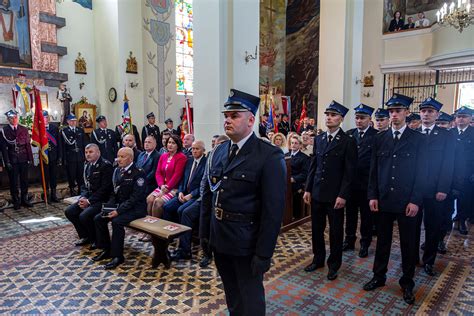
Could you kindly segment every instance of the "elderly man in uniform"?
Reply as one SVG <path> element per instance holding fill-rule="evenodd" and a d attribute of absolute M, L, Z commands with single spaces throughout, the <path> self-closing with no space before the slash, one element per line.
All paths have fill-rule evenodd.
<path fill-rule="evenodd" d="M 324 267 L 326 254 L 324 236 L 326 225 L 326 217 L 329 221 L 330 253 L 327 262 L 329 270 L 327 276 L 328 280 L 335 280 L 339 269 L 342 263 L 342 253 L 344 233 L 344 209 L 349 198 L 356 173 L 357 159 L 357 149 L 355 140 L 347 135 L 340 127 L 349 109 L 333 100 L 325 110 L 327 131 L 317 136 L 314 142 L 312 159 L 303 197 L 305 203 L 311 205 L 312 219 L 312 229 L 313 261 L 304 270 L 308 272 Z"/>
<path fill-rule="evenodd" d="M 155 137 L 156 143 L 156 149 L 157 151 L 161 149 L 162 145 L 160 129 L 159 127 L 155 125 L 155 116 L 153 112 L 147 114 L 146 117 L 149 123 L 142 128 L 142 133 L 143 149 L 146 137 L 151 136 Z"/>
<path fill-rule="evenodd" d="M 85 143 L 86 143 L 84 130 L 77 126 L 77 119 L 74 114 L 70 114 L 67 118 L 68 127 L 62 128 L 60 140 L 61 139 L 63 158 L 63 165 L 66 166 L 70 195 L 75 196 L 77 192 L 80 192 L 80 189 L 83 184 L 84 154 Z M 74 190 L 77 184 L 78 191 Z"/>
<path fill-rule="evenodd" d="M 455 153 L 455 137 L 448 131 L 435 125 L 435 122 L 443 105 L 436 100 L 430 97 L 423 101 L 419 106 L 422 123 L 421 132 L 426 135 L 426 139 L 425 153 L 428 158 L 425 163 L 428 170 L 428 177 L 425 181 L 425 189 L 423 203 L 424 211 L 425 243 L 423 258 L 424 270 L 430 277 L 435 275 L 433 267 L 438 249 L 439 243 L 442 239 L 441 232 L 443 213 L 447 211 L 448 205 L 446 204 L 448 194 L 451 193 L 454 173 Z"/>
<path fill-rule="evenodd" d="M 375 115 L 375 129 L 379 131 L 377 132 L 381 132 L 387 130 L 389 130 L 388 129 L 390 125 L 389 113 L 386 109 L 380 108 L 378 108 L 375 112 L 374 117 Z"/>
<path fill-rule="evenodd" d="M 59 130 L 57 126 L 49 123 L 49 114 L 47 111 L 43 111 L 43 113 L 45 124 L 46 132 L 48 140 L 48 164 L 45 164 L 45 168 L 46 188 L 50 188 L 50 193 L 51 194 L 47 193 L 51 202 L 59 202 L 56 194 L 57 180 L 57 169 L 59 164 L 60 166 L 62 159 L 62 148 L 59 144 L 60 139 Z"/>
<path fill-rule="evenodd" d="M 455 119 L 457 127 L 452 129 L 451 132 L 456 137 L 460 152 L 460 159 L 464 170 L 459 169 L 456 173 L 462 173 L 462 180 L 461 193 L 457 201 L 457 219 L 459 223 L 458 226 L 460 234 L 467 235 L 468 231 L 466 221 L 469 217 L 474 222 L 474 205 L 473 201 L 474 185 L 474 127 L 470 126 L 474 110 L 464 106 L 455 111 Z"/>
<path fill-rule="evenodd" d="M 137 168 L 133 162 L 133 149 L 124 147 L 119 150 L 117 160 L 118 166 L 114 171 L 112 179 L 113 185 L 113 191 L 107 205 L 114 209 L 106 214 L 103 212 L 94 217 L 97 236 L 97 247 L 103 250 L 91 260 L 98 262 L 107 259 L 112 259 L 103 267 L 107 270 L 114 269 L 124 262 L 123 250 L 124 246 L 125 230 L 125 226 L 135 219 L 141 218 L 146 216 L 145 174 L 142 169 Z M 110 239 L 108 223 L 112 222 L 112 239 Z"/>
<path fill-rule="evenodd" d="M 224 128 L 229 140 L 216 147 L 209 158 L 207 177 L 203 178 L 203 190 L 200 223 L 200 235 L 203 248 L 209 243 L 214 253 L 216 266 L 223 282 L 227 306 L 231 315 L 265 315 L 265 296 L 263 284 L 263 275 L 270 267 L 272 257 L 281 225 L 285 201 L 286 183 L 286 168 L 283 153 L 280 149 L 260 139 L 252 132 L 260 98 L 231 88 L 230 96 L 224 106 Z"/>
<path fill-rule="evenodd" d="M 395 94 L 387 103 L 392 126 L 389 130 L 380 133 L 375 136 L 371 162 L 368 191 L 369 205 L 372 212 L 377 212 L 377 241 L 375 257 L 373 268 L 374 277 L 362 287 L 368 292 L 385 285 L 393 233 L 393 222 L 397 220 L 399 231 L 403 274 L 399 281 L 403 294 L 404 301 L 409 304 L 413 304 L 415 300 L 413 289 L 415 285 L 414 280 L 417 252 L 416 238 L 417 232 L 417 220 L 416 216 L 423 201 L 423 190 L 426 179 L 426 172 L 424 150 L 425 139 L 422 134 L 407 127 L 406 120 L 413 99 L 407 96 Z"/>
<path fill-rule="evenodd" d="M 343 251 L 354 250 L 355 245 L 358 220 L 358 214 L 360 211 L 360 236 L 361 234 L 359 257 L 364 258 L 368 256 L 368 250 L 372 240 L 372 230 L 373 224 L 372 215 L 369 206 L 369 202 L 367 198 L 367 190 L 373 144 L 373 137 L 379 132 L 370 126 L 371 116 L 374 111 L 373 107 L 361 104 L 355 108 L 355 118 L 356 128 L 346 131 L 348 135 L 356 140 L 358 150 L 357 171 L 353 186 L 353 190 L 350 198 L 347 203 L 346 214 L 345 240 L 343 246 Z"/>
<path fill-rule="evenodd" d="M 31 140 L 27 128 L 18 124 L 18 114 L 15 110 L 11 110 L 5 113 L 7 117 L 8 123 L 1 131 L 0 142 L 3 143 L 2 152 L 5 165 L 7 169 L 9 180 L 10 192 L 12 199 L 14 209 L 17 210 L 20 208 L 20 204 L 27 207 L 33 207 L 32 203 L 28 199 L 28 166 L 33 162 L 33 158 L 31 146 Z M 18 177 L 20 181 L 21 199 L 20 199 L 18 187 Z"/>
<path fill-rule="evenodd" d="M 85 148 L 86 166 L 84 172 L 84 185 L 82 186 L 80 196 L 77 202 L 66 208 L 65 215 L 73 224 L 79 236 L 79 241 L 75 243 L 76 247 L 91 243 L 91 249 L 96 249 L 96 234 L 94 222 L 94 217 L 99 214 L 102 208 L 102 204 L 108 200 L 112 189 L 112 177 L 113 169 L 112 164 L 101 156 L 101 152 L 97 144 L 90 143 Z"/>
<path fill-rule="evenodd" d="M 118 150 L 116 135 L 113 130 L 106 128 L 108 127 L 106 116 L 100 115 L 95 119 L 98 124 L 98 128 L 93 131 L 91 135 L 91 143 L 96 144 L 99 148 L 101 153 L 101 157 L 107 160 L 113 164 Z"/>

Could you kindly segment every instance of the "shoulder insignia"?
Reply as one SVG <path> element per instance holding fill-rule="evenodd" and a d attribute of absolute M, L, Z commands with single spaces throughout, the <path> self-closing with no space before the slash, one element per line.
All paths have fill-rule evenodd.
<path fill-rule="evenodd" d="M 137 184 L 140 188 L 141 187 L 143 186 L 145 182 L 144 178 L 141 177 L 137 179 Z"/>

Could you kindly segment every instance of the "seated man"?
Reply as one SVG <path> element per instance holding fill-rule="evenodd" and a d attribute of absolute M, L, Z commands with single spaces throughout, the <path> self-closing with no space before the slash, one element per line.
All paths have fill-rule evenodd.
<path fill-rule="evenodd" d="M 112 178 L 113 168 L 111 163 L 102 157 L 98 145 L 92 143 L 85 146 L 85 157 L 87 161 L 84 174 L 84 183 L 81 188 L 81 194 L 79 200 L 65 209 L 65 215 L 73 224 L 79 236 L 80 240 L 74 245 L 79 246 L 91 243 L 90 250 L 96 249 L 96 233 L 94 223 L 94 217 L 99 214 L 102 208 L 102 203 L 108 200 L 111 192 L 112 184 Z"/>
<path fill-rule="evenodd" d="M 202 141 L 195 141 L 192 145 L 192 159 L 189 159 L 186 165 L 183 178 L 179 187 L 177 196 L 165 204 L 163 208 L 164 212 L 163 218 L 167 220 L 176 221 L 191 228 L 199 219 L 200 209 L 197 207 L 189 208 L 197 200 L 200 195 L 200 185 L 203 175 L 206 163 L 206 157 L 204 156 L 205 146 Z M 191 259 L 191 231 L 181 236 L 178 250 L 171 256 L 172 260 L 187 259 Z"/>
<path fill-rule="evenodd" d="M 133 162 L 133 149 L 124 147 L 119 150 L 117 160 L 119 165 L 114 171 L 112 179 L 114 191 L 108 201 L 108 205 L 115 205 L 117 208 L 106 215 L 101 213 L 94 217 L 97 236 L 97 247 L 103 250 L 100 254 L 92 258 L 93 261 L 99 261 L 112 258 L 103 268 L 112 270 L 124 262 L 123 251 L 125 232 L 125 226 L 135 219 L 141 218 L 147 216 L 145 198 L 145 175 L 143 171 L 135 166 Z M 112 222 L 112 240 L 111 242 L 107 223 Z"/>
<path fill-rule="evenodd" d="M 148 196 L 157 186 L 155 175 L 159 159 L 161 155 L 156 150 L 157 143 L 156 142 L 156 138 L 152 135 L 145 137 L 144 142 L 144 151 L 139 154 L 136 165 L 138 168 L 143 169 L 146 176 L 146 196 Z"/>
<path fill-rule="evenodd" d="M 134 158 L 133 162 L 136 163 L 139 155 L 141 152 L 141 150 L 137 148 L 137 144 L 135 138 L 132 134 L 127 134 L 127 135 L 123 137 L 122 143 L 123 147 L 128 147 L 132 149 L 133 150 Z"/>

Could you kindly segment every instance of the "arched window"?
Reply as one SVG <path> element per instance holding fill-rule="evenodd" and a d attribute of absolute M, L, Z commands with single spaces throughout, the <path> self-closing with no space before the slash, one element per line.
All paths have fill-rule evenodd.
<path fill-rule="evenodd" d="M 176 90 L 177 94 L 185 94 L 185 90 L 188 95 L 192 95 L 193 91 L 193 15 L 192 0 L 175 0 L 176 47 Z"/>

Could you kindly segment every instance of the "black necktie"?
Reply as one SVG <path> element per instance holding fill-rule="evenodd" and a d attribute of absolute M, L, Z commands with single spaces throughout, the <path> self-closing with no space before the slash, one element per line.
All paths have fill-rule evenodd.
<path fill-rule="evenodd" d="M 194 161 L 189 177 L 187 185 L 187 190 L 189 194 L 190 183 L 193 178 L 195 172 L 197 168 L 197 161 Z"/>
<path fill-rule="evenodd" d="M 464 131 L 462 130 L 460 130 L 459 133 L 459 135 L 462 135 Z"/>
<path fill-rule="evenodd" d="M 359 138 L 362 139 L 364 135 L 364 131 L 359 131 Z"/>
<path fill-rule="evenodd" d="M 399 139 L 399 135 L 401 134 L 399 131 L 395 131 L 394 134 L 395 135 L 394 138 L 394 142 L 395 144 L 398 143 Z"/>
<path fill-rule="evenodd" d="M 431 129 L 427 128 L 425 130 L 425 134 L 429 136 L 431 131 Z"/>
<path fill-rule="evenodd" d="M 235 157 L 239 148 L 237 144 L 233 144 L 231 147 L 231 150 L 229 156 L 228 161 L 229 165 Z"/>
<path fill-rule="evenodd" d="M 330 134 L 328 137 L 328 144 L 332 142 L 333 138 L 332 134 L 331 136 Z"/>

